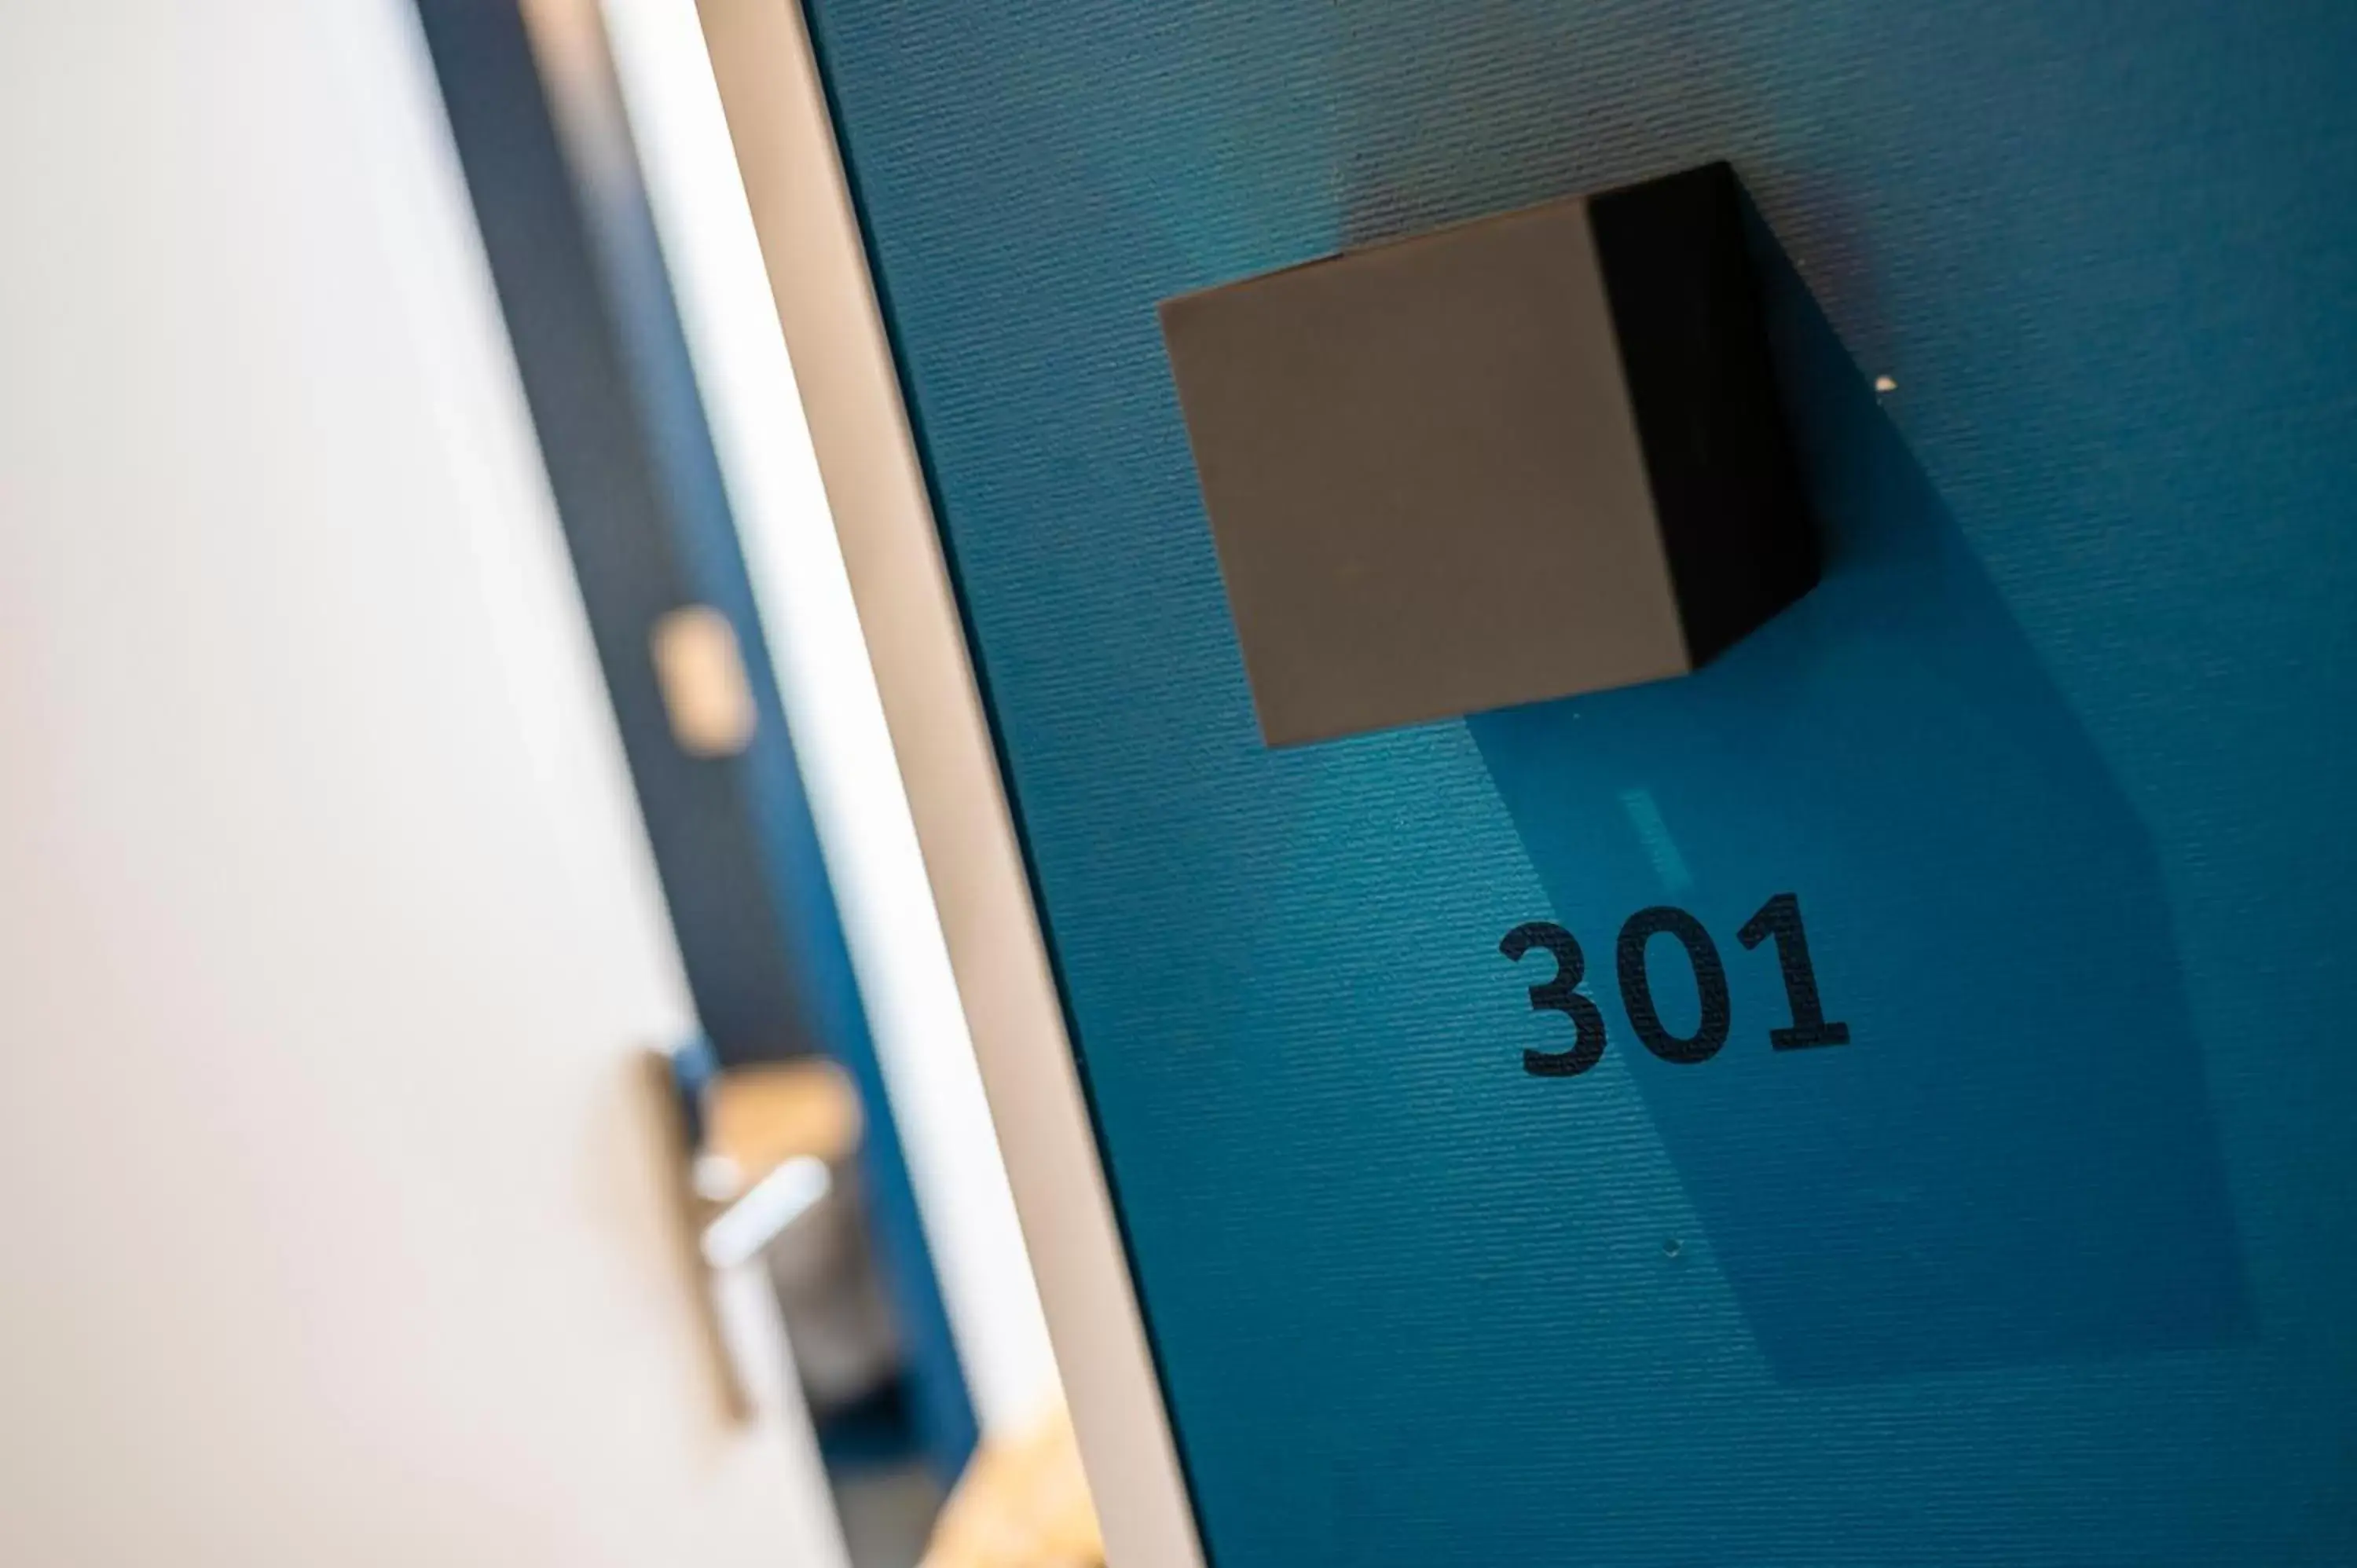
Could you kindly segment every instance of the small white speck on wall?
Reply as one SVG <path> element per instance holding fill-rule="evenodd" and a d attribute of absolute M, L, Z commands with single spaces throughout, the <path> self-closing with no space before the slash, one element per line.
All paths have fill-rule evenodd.
<path fill-rule="evenodd" d="M 1888 375 L 1880 375 L 1875 378 L 1873 384 L 1874 390 L 1878 395 L 1888 394 L 1896 392 L 1898 384 L 1894 379 Z"/>

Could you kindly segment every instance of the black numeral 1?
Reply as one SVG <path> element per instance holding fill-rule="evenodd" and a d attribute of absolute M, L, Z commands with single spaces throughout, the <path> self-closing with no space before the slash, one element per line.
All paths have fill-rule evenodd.
<path fill-rule="evenodd" d="M 1549 922 L 1531 922 L 1515 928 L 1501 940 L 1500 951 L 1510 960 L 1518 961 L 1534 947 L 1544 947 L 1555 959 L 1557 972 L 1550 981 L 1529 988 L 1532 1010 L 1560 1012 L 1574 1022 L 1575 1044 L 1561 1052 L 1523 1051 L 1525 1072 L 1534 1076 L 1576 1076 L 1590 1069 L 1602 1057 L 1606 1047 L 1606 1024 L 1594 1000 L 1576 990 L 1584 976 L 1585 960 L 1578 943 L 1566 929 Z"/>
<path fill-rule="evenodd" d="M 1747 950 L 1754 949 L 1771 935 L 1774 939 L 1793 1026 L 1770 1030 L 1772 1047 L 1783 1050 L 1846 1044 L 1851 1040 L 1847 1024 L 1825 1020 L 1797 897 L 1788 892 L 1775 895 L 1739 929 L 1738 939 Z"/>

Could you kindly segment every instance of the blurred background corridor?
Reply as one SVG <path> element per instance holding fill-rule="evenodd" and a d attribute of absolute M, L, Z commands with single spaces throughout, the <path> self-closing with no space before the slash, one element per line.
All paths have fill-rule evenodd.
<path fill-rule="evenodd" d="M 10 238 L 0 291 L 0 1178 L 9 1243 L 0 1268 L 0 1557 L 14 1563 L 915 1563 L 979 1446 L 1037 1519 L 1016 1531 L 1026 1561 L 1086 1563 L 1099 1550 L 990 1113 L 690 0 L 288 4 L 9 6 L 0 17 L 0 202 Z"/>

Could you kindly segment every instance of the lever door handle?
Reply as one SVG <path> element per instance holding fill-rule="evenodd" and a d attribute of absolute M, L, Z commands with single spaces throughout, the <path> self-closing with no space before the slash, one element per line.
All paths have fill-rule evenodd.
<path fill-rule="evenodd" d="M 651 1052 L 649 1069 L 660 1100 L 692 1272 L 720 1380 L 731 1413 L 746 1421 L 775 1410 L 793 1379 L 783 1320 L 765 1264 L 767 1251 L 833 1190 L 834 1166 L 856 1150 L 861 1124 L 856 1092 L 833 1064 L 816 1059 L 726 1072 L 685 1090 L 673 1055 Z"/>

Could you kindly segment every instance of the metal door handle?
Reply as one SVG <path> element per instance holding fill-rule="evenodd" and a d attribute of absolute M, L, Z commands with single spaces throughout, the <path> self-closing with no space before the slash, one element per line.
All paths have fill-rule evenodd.
<path fill-rule="evenodd" d="M 695 1286 L 727 1405 L 739 1420 L 774 1412 L 794 1378 L 783 1320 L 765 1264 L 766 1253 L 833 1190 L 833 1164 L 856 1148 L 860 1126 L 856 1095 L 833 1065 L 815 1061 L 752 1071 L 735 1083 L 683 1074 L 673 1052 L 654 1052 L 648 1065 L 662 1111 Z"/>

